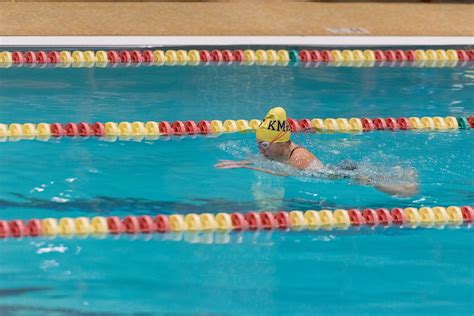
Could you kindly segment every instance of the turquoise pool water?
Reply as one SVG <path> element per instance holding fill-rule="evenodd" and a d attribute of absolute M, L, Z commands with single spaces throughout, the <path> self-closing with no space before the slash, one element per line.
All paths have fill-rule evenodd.
<path fill-rule="evenodd" d="M 439 229 L 352 229 L 345 231 L 262 232 L 254 233 L 112 236 L 103 239 L 29 238 L 0 240 L 0 315 L 107 315 L 204 314 L 235 315 L 246 314 L 273 315 L 382 314 L 469 315 L 474 313 L 473 230 L 467 227 Z M 346 180 L 332 181 L 303 177 L 280 178 L 244 170 L 217 170 L 212 166 L 221 159 L 241 159 L 257 155 L 253 134 L 236 134 L 214 137 L 178 138 L 136 141 L 63 138 L 46 142 L 32 141 L 5 142 L 0 144 L 0 218 L 4 219 L 145 214 L 292 209 L 300 209 L 474 205 L 473 130 L 443 132 L 376 132 L 360 134 L 299 134 L 296 140 L 313 151 L 323 162 L 333 164 L 349 158 L 370 172 L 402 178 L 393 167 L 417 169 L 420 185 L 420 192 L 409 198 L 393 197 Z M 270 107 L 280 105 L 286 108 L 289 116 L 297 118 L 332 117 L 468 116 L 474 114 L 473 67 L 469 65 L 461 68 L 372 68 L 229 66 L 51 69 L 22 68 L 0 69 L 0 123 L 69 122 L 228 119 L 261 119 Z"/>

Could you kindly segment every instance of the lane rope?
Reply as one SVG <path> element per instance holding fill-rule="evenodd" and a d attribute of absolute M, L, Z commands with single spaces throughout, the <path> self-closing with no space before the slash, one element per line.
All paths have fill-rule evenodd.
<path fill-rule="evenodd" d="M 32 139 L 47 140 L 51 138 L 68 137 L 124 137 L 157 139 L 162 136 L 217 135 L 224 133 L 253 132 L 262 122 L 256 119 L 248 120 L 239 120 L 214 120 L 208 121 L 204 120 L 197 122 L 192 120 L 171 122 L 165 121 L 157 122 L 153 121 L 143 122 L 101 122 L 89 123 L 85 122 L 64 124 L 58 123 L 41 123 L 37 124 L 31 123 L 24 123 L 0 124 L 0 140 L 11 140 Z M 357 133 L 375 131 L 405 131 L 409 130 L 426 131 L 442 131 L 474 128 L 474 116 L 464 117 L 456 117 L 452 116 L 442 117 L 431 117 L 369 118 L 325 118 L 303 119 L 299 120 L 288 118 L 292 133 L 306 132 L 315 133 Z"/>
<path fill-rule="evenodd" d="M 419 227 L 430 228 L 442 228 L 446 226 L 452 226 L 471 225 L 474 219 L 474 206 L 451 206 L 447 207 L 437 206 L 436 207 L 406 208 L 394 208 L 390 210 L 385 208 L 348 209 L 322 210 L 263 212 L 252 212 L 216 213 L 158 215 L 154 217 L 146 215 L 138 216 L 127 216 L 122 219 L 116 216 L 105 217 L 97 216 L 92 218 L 84 217 L 71 218 L 71 217 L 22 220 L 0 220 L 0 238 L 12 238 L 50 236 L 83 236 L 93 234 L 143 234 L 158 233 L 219 231 L 223 232 L 234 231 L 281 230 L 328 230 L 339 229 L 344 230 L 352 227 L 367 226 L 402 227 L 415 228 Z"/>
<path fill-rule="evenodd" d="M 192 66 L 203 65 L 227 65 L 234 64 L 245 65 L 278 66 L 299 65 L 308 66 L 312 63 L 348 67 L 365 67 L 402 65 L 420 67 L 448 67 L 465 66 L 467 61 L 474 61 L 474 49 L 456 49 L 379 50 L 366 49 L 340 50 L 336 49 L 330 50 L 275 50 L 271 49 L 245 50 L 240 49 L 232 50 L 191 50 L 104 50 L 94 51 L 90 50 L 60 51 L 0 51 L 0 67 L 6 68 L 28 66 L 41 68 L 50 66 L 62 68 L 79 68 L 129 66 L 181 66 L 188 65 Z"/>

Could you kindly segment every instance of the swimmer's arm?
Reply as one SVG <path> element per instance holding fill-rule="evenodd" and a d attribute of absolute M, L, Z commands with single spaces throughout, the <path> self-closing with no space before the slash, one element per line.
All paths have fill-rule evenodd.
<path fill-rule="evenodd" d="M 252 165 L 255 163 L 247 160 L 243 160 L 241 161 L 236 161 L 236 163 L 243 165 Z"/>
<path fill-rule="evenodd" d="M 214 166 L 217 168 L 222 169 L 232 169 L 241 168 L 258 171 L 274 175 L 281 176 L 288 176 L 289 174 L 284 173 L 275 171 L 273 170 L 250 166 L 250 164 L 241 164 L 237 161 L 222 161 Z"/>
<path fill-rule="evenodd" d="M 376 183 L 370 178 L 366 176 L 362 175 L 358 175 L 355 179 L 358 184 L 373 186 L 376 189 L 380 191 L 393 196 L 408 197 L 415 195 L 419 190 L 419 186 L 417 182 L 406 184 L 392 184 Z"/>
<path fill-rule="evenodd" d="M 222 168 L 224 169 L 241 167 L 247 165 L 251 165 L 254 163 L 246 160 L 242 161 L 224 160 L 221 160 L 214 166 L 217 168 Z"/>

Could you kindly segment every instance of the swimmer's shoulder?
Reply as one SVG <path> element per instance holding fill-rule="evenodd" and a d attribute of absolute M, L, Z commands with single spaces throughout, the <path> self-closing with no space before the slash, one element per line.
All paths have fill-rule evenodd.
<path fill-rule="evenodd" d="M 293 149 L 291 153 L 288 161 L 290 165 L 296 168 L 301 169 L 305 169 L 314 168 L 318 169 L 323 167 L 322 163 L 309 151 L 306 148 L 297 146 Z"/>

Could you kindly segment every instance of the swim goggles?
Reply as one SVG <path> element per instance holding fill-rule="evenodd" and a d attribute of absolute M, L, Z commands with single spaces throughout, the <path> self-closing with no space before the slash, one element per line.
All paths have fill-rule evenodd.
<path fill-rule="evenodd" d="M 277 134 L 277 135 L 271 142 L 265 141 L 260 141 L 256 143 L 258 143 L 258 147 L 263 150 L 267 150 L 271 145 L 272 144 L 282 137 L 286 132 L 284 131 Z"/>

